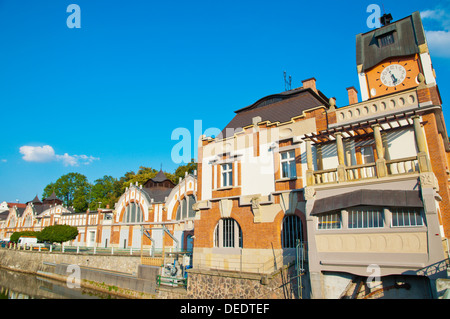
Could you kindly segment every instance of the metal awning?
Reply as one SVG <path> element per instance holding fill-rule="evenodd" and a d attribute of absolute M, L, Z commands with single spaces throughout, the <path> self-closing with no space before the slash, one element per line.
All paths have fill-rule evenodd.
<path fill-rule="evenodd" d="M 413 190 L 388 190 L 366 189 L 362 189 L 356 191 L 328 197 L 316 200 L 312 210 L 311 215 L 315 215 L 327 212 L 331 212 L 357 206 L 370 206 L 393 207 L 423 207 L 423 203 L 419 191 Z"/>

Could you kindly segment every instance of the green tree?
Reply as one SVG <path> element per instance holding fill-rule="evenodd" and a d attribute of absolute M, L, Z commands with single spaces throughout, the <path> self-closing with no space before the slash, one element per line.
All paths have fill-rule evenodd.
<path fill-rule="evenodd" d="M 62 244 L 64 242 L 68 241 L 73 240 L 77 237 L 78 233 L 77 227 L 66 225 L 55 225 L 49 226 L 44 228 L 38 235 L 38 240 L 43 241 L 54 243 L 54 242 Z"/>
<path fill-rule="evenodd" d="M 105 208 L 107 204 L 112 208 L 117 201 L 121 194 L 117 194 L 118 180 L 112 176 L 106 175 L 101 178 L 96 180 L 93 185 L 91 189 L 91 201 L 89 207 L 91 210 L 95 210 L 100 206 Z M 101 205 L 99 204 L 101 201 Z"/>
<path fill-rule="evenodd" d="M 175 172 L 175 177 L 177 178 L 176 185 L 179 181 L 179 179 L 180 177 L 184 179 L 186 171 L 189 174 L 193 174 L 195 170 L 197 170 L 198 165 L 197 164 L 194 159 L 191 159 L 191 162 L 186 164 L 187 165 L 181 165 L 177 168 Z"/>
<path fill-rule="evenodd" d="M 63 200 L 64 204 L 68 206 L 73 206 L 76 211 L 83 211 L 87 210 L 90 199 L 90 193 L 92 185 L 90 184 L 85 176 L 79 173 L 68 173 L 68 174 L 61 176 L 56 182 L 48 184 L 44 189 L 42 197 L 45 198 L 51 195 L 52 192 L 54 191 L 57 197 Z"/>

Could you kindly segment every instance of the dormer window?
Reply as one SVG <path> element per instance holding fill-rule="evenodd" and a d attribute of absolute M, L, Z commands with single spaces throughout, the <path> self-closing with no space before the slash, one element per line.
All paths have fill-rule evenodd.
<path fill-rule="evenodd" d="M 380 47 L 384 47 L 394 43 L 394 37 L 393 32 L 384 35 L 379 38 L 379 43 Z"/>

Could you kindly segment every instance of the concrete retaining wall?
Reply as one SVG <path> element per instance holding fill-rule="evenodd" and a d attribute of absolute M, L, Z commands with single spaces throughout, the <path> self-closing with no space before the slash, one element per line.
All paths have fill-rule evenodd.
<path fill-rule="evenodd" d="M 136 275 L 138 272 L 138 267 L 140 264 L 140 256 L 110 256 L 78 254 L 39 252 L 35 252 L 15 250 L 0 249 L 0 266 L 3 267 L 15 270 L 33 273 L 37 273 L 37 271 L 48 271 L 43 263 L 64 264 L 72 264 L 80 266 L 96 268 L 108 270 L 125 273 L 132 275 Z"/>

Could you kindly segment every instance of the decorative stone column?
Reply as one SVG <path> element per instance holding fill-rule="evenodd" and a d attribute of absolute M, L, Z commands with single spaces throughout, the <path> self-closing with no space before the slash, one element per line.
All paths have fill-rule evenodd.
<path fill-rule="evenodd" d="M 372 127 L 374 135 L 376 149 L 378 157 L 377 161 L 376 162 L 376 167 L 377 175 L 379 178 L 387 176 L 387 170 L 386 161 L 384 157 L 384 151 L 382 138 L 381 133 L 381 128 L 380 124 L 373 124 Z"/>
<path fill-rule="evenodd" d="M 335 133 L 336 143 L 337 147 L 338 163 L 339 163 L 337 169 L 337 177 L 340 182 L 346 181 L 345 158 L 345 156 L 343 142 L 342 137 L 342 133 L 338 132 L 339 133 Z"/>
<path fill-rule="evenodd" d="M 306 180 L 307 186 L 311 186 L 314 185 L 314 174 L 313 160 L 312 153 L 311 140 L 309 139 L 305 139 L 306 149 L 307 167 L 306 176 Z"/>
<path fill-rule="evenodd" d="M 431 164 L 428 156 L 426 144 L 425 137 L 420 121 L 420 115 L 416 115 L 412 117 L 414 125 L 414 130 L 416 143 L 418 150 L 418 154 L 419 172 L 431 172 Z"/>

